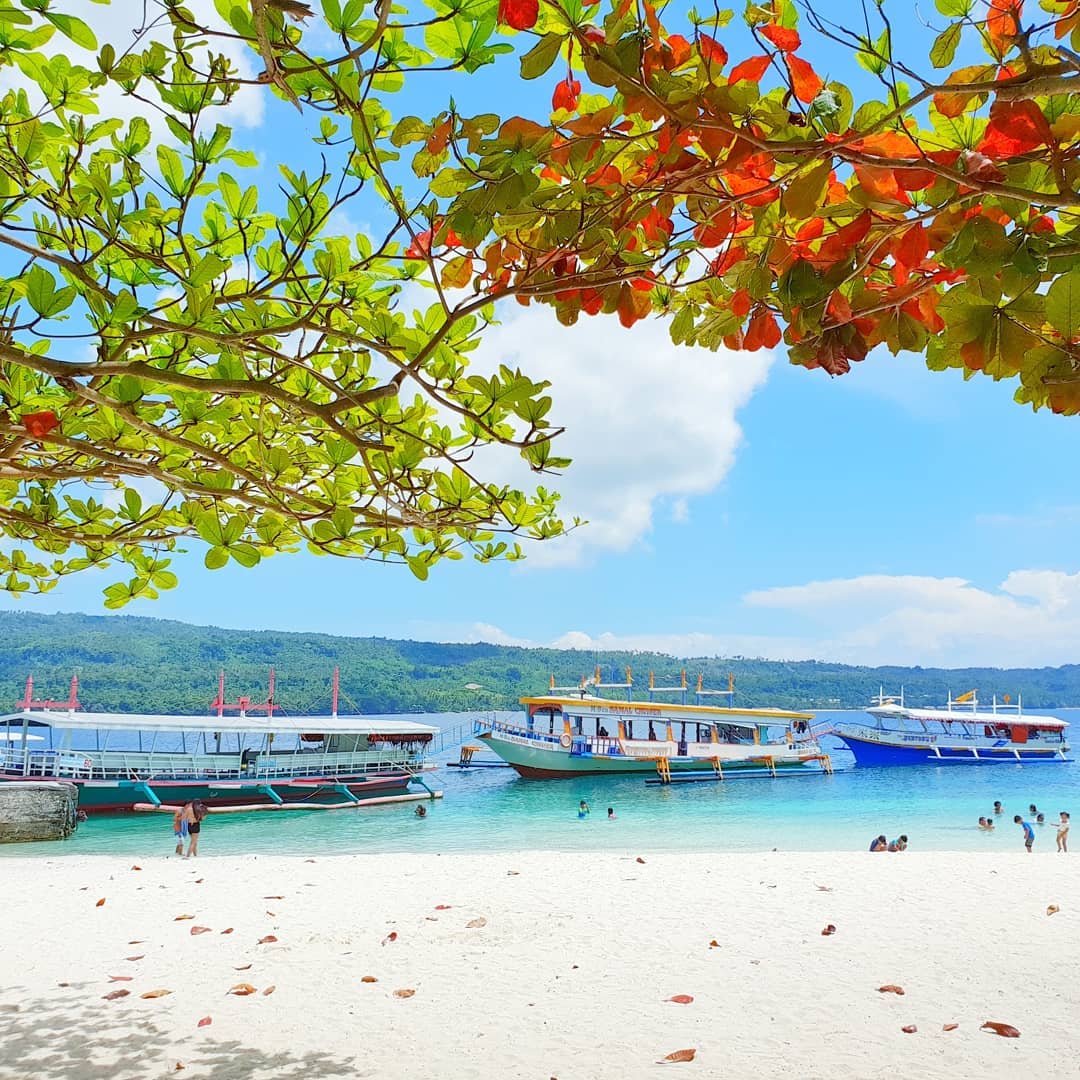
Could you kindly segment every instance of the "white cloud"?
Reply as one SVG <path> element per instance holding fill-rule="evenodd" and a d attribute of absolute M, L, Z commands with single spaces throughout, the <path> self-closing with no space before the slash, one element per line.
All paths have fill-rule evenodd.
<path fill-rule="evenodd" d="M 1080 575 L 1051 570 L 1018 570 L 1010 573 L 997 589 L 982 589 L 961 578 L 871 575 L 753 591 L 743 598 L 744 611 L 733 608 L 729 624 L 710 631 L 626 632 L 568 630 L 544 641 L 521 639 L 494 625 L 474 623 L 466 640 L 587 651 L 655 651 L 676 657 L 745 656 L 787 660 L 813 659 L 864 665 L 979 666 L 1020 667 L 1072 664 L 1080 653 Z M 772 611 L 777 632 L 746 633 L 738 628 L 752 618 L 760 625 L 762 611 Z M 462 640 L 444 627 L 438 638 Z"/>
<path fill-rule="evenodd" d="M 713 491 L 730 471 L 743 435 L 735 414 L 764 383 L 773 357 L 766 352 L 737 354 L 673 346 L 665 322 L 651 319 L 625 332 L 613 317 L 582 317 L 574 328 L 561 327 L 550 308 L 501 309 L 502 325 L 488 332 L 471 365 L 485 371 L 501 363 L 552 383 L 552 421 L 567 429 L 554 443 L 555 455 L 573 458 L 573 464 L 562 476 L 544 477 L 529 474 L 518 456 L 484 454 L 484 474 L 528 488 L 540 483 L 561 493 L 564 517 L 582 516 L 590 523 L 565 538 L 527 546 L 528 566 L 576 565 L 601 550 L 626 550 L 649 534 L 658 505 L 668 504 L 673 521 L 686 520 L 689 498 Z"/>

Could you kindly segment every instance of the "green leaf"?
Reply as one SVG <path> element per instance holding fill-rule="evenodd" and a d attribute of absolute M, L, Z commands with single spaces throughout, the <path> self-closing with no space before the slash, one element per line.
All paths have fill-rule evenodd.
<path fill-rule="evenodd" d="M 214 570 L 224 567 L 229 562 L 229 550 L 223 547 L 217 546 L 208 549 L 204 558 L 204 563 L 207 569 Z"/>
<path fill-rule="evenodd" d="M 952 18 L 958 18 L 968 15 L 973 6 L 974 0 L 935 0 L 935 6 L 938 12 L 944 16 Z"/>
<path fill-rule="evenodd" d="M 816 167 L 797 176 L 784 190 L 782 196 L 782 206 L 786 213 L 800 220 L 810 217 L 822 203 L 832 169 L 831 162 L 827 160 Z"/>
<path fill-rule="evenodd" d="M 957 22 L 952 24 L 945 30 L 937 36 L 931 48 L 930 59 L 935 68 L 944 68 L 952 63 L 960 41 L 962 32 L 962 23 Z"/>
<path fill-rule="evenodd" d="M 1048 289 L 1045 299 L 1045 313 L 1048 323 L 1070 341 L 1074 341 L 1080 338 L 1080 267 L 1057 278 Z"/>
<path fill-rule="evenodd" d="M 521 77 L 526 80 L 536 79 L 546 73 L 557 60 L 566 37 L 560 34 L 545 34 L 536 45 L 520 58 L 520 69 Z"/>
<path fill-rule="evenodd" d="M 80 19 L 72 15 L 42 10 L 41 14 L 63 34 L 76 44 L 87 50 L 97 50 L 97 39 L 90 27 Z"/>

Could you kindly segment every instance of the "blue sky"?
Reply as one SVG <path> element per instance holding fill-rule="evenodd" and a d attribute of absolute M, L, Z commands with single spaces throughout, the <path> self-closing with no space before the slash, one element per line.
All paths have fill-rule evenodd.
<path fill-rule="evenodd" d="M 205 571 L 199 550 L 177 560 L 181 588 L 125 611 L 215 625 L 432 639 L 659 648 L 682 655 L 723 654 L 930 665 L 1066 663 L 1080 655 L 1080 503 L 1073 464 L 1080 459 L 1080 419 L 1065 419 L 1014 404 L 1011 384 L 928 372 L 919 357 L 875 355 L 839 380 L 790 366 L 781 352 L 742 355 L 673 348 L 657 322 L 623 331 L 614 320 L 586 320 L 567 332 L 545 313 L 511 307 L 479 358 L 481 366 L 505 360 L 553 381 L 554 413 L 567 425 L 566 448 L 576 462 L 560 484 L 569 508 L 592 522 L 564 541 L 532 549 L 525 565 L 441 564 L 423 584 L 402 568 L 301 555 L 275 557 L 253 570 Z M 0 607 L 100 613 L 105 574 L 70 579 L 45 597 L 14 600 L 0 593 Z M 255 107 L 240 138 L 269 158 L 282 151 L 281 132 Z M 538 98 L 549 94 L 552 77 L 536 87 Z"/>

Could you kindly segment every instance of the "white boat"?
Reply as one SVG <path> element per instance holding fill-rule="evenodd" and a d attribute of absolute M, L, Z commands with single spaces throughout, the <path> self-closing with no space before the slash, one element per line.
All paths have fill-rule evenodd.
<path fill-rule="evenodd" d="M 33 701 L 31 679 L 25 697 L 15 712 L 0 717 L 0 781 L 63 780 L 78 786 L 80 808 L 87 811 L 114 811 L 200 801 L 210 806 L 333 805 L 406 795 L 414 780 L 424 787 L 425 753 L 438 728 L 405 720 L 342 716 L 337 713 L 337 675 L 335 671 L 333 707 L 330 716 L 284 716 L 273 702 L 273 672 L 267 702 L 253 705 L 248 698 L 225 704 L 222 679 L 212 713 L 197 716 L 88 712 L 80 709 L 75 678 L 68 702 Z M 237 716 L 224 715 L 227 709 L 237 709 Z"/>
<path fill-rule="evenodd" d="M 626 683 L 601 683 L 599 673 L 575 687 L 552 687 L 550 694 L 520 699 L 527 712 L 523 723 L 489 720 L 477 721 L 473 732 L 482 743 L 527 778 L 551 779 L 593 774 L 653 773 L 660 784 L 680 780 L 723 779 L 735 776 L 774 776 L 832 771 L 832 762 L 816 741 L 811 726 L 814 717 L 810 713 L 701 704 L 710 695 L 734 695 L 732 683 L 727 691 L 704 691 L 700 677 L 693 705 L 687 702 L 688 691 L 685 671 L 680 686 L 659 688 L 650 674 L 649 701 L 632 699 L 632 674 L 627 668 Z M 675 692 L 683 698 L 677 705 L 654 700 L 654 694 Z M 592 691 L 626 689 L 626 700 L 601 697 Z"/>
<path fill-rule="evenodd" d="M 855 719 L 833 722 L 832 731 L 852 751 L 859 766 L 880 766 L 926 764 L 1000 764 L 1069 762 L 1068 723 L 1053 716 L 1024 714 L 1019 696 L 1016 703 L 994 699 L 990 708 L 980 709 L 976 689 L 948 701 L 945 707 L 931 708 L 906 706 L 902 689 L 900 695 L 885 695 L 882 688 L 866 712 L 872 719 L 871 724 Z"/>

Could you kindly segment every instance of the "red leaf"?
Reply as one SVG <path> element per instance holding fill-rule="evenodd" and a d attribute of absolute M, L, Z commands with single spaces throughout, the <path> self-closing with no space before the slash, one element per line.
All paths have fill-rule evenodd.
<path fill-rule="evenodd" d="M 910 1034 L 918 1032 L 917 1026 L 913 1025 L 907 1025 L 902 1027 L 902 1032 Z"/>
<path fill-rule="evenodd" d="M 552 111 L 560 110 L 573 111 L 577 109 L 578 101 L 581 90 L 581 82 L 575 79 L 569 77 L 556 84 L 552 99 Z"/>
<path fill-rule="evenodd" d="M 715 939 L 711 939 L 709 943 L 709 948 L 719 948 L 720 946 L 719 942 Z"/>
<path fill-rule="evenodd" d="M 956 1023 L 947 1023 L 943 1025 L 942 1030 L 946 1032 L 955 1030 L 960 1026 Z"/>
<path fill-rule="evenodd" d="M 126 976 L 109 976 L 110 982 L 125 981 L 132 981 L 134 977 Z"/>
<path fill-rule="evenodd" d="M 498 11 L 498 23 L 519 30 L 529 30 L 537 23 L 539 8 L 539 0 L 499 0 Z"/>
<path fill-rule="evenodd" d="M 131 870 L 134 871 L 141 871 L 141 866 L 136 865 L 132 865 Z"/>
<path fill-rule="evenodd" d="M 54 412 L 50 411 L 41 411 L 22 415 L 21 420 L 26 431 L 35 438 L 41 438 L 47 435 L 60 424 Z"/>
<path fill-rule="evenodd" d="M 439 911 L 446 910 L 450 910 L 452 905 L 440 904 L 435 906 L 435 910 Z"/>
<path fill-rule="evenodd" d="M 635 861 L 639 864 L 645 864 L 645 860 L 641 857 L 637 857 Z"/>
<path fill-rule="evenodd" d="M 801 44 L 800 36 L 796 30 L 778 26 L 773 23 L 760 29 L 761 34 L 773 43 L 781 52 L 791 52 L 796 50 Z"/>
<path fill-rule="evenodd" d="M 130 956 L 124 959 L 128 961 L 133 961 L 131 962 L 137 961 L 143 959 L 145 954 L 140 954 L 142 955 Z"/>
<path fill-rule="evenodd" d="M 679 994 L 672 997 L 666 1000 L 674 1003 L 683 1004 L 690 1004 L 695 1000 L 691 995 Z"/>
<path fill-rule="evenodd" d="M 821 932 L 821 936 L 830 936 L 836 933 L 837 927 L 832 924 L 828 924 Z"/>
<path fill-rule="evenodd" d="M 268 896 L 264 896 L 263 899 L 272 899 L 277 900 L 284 899 L 284 896 L 280 895 L 270 895 Z"/>
<path fill-rule="evenodd" d="M 239 983 L 230 988 L 226 993 L 236 996 L 247 996 L 256 993 L 256 988 L 248 983 Z"/>
<path fill-rule="evenodd" d="M 813 102 L 824 86 L 823 80 L 818 76 L 809 63 L 794 55 L 786 53 L 784 57 L 791 77 L 793 92 L 798 100 L 808 104 Z"/>
<path fill-rule="evenodd" d="M 273 993 L 276 989 L 276 985 L 271 985 L 263 989 L 262 996 L 268 996 Z"/>
<path fill-rule="evenodd" d="M 200 1028 L 212 1025 L 212 1018 L 209 1016 L 205 1016 L 198 1021 L 197 1026 Z"/>
<path fill-rule="evenodd" d="M 904 996 L 905 992 L 900 986 L 893 984 L 886 984 L 878 988 L 878 993 L 892 993 L 900 996 Z"/>
<path fill-rule="evenodd" d="M 665 1063 L 686 1062 L 693 1061 L 696 1054 L 696 1049 L 680 1049 L 666 1055 L 659 1063 Z"/>
<path fill-rule="evenodd" d="M 230 934 L 234 932 L 234 928 L 230 927 L 220 932 L 222 935 L 226 935 Z"/>
<path fill-rule="evenodd" d="M 699 50 L 701 55 L 708 63 L 723 67 L 728 61 L 728 54 L 723 45 L 707 34 L 699 34 Z"/>
<path fill-rule="evenodd" d="M 728 85 L 734 85 L 741 81 L 758 82 L 769 66 L 771 59 L 767 56 L 757 56 L 744 61 L 734 67 L 729 74 Z"/>
<path fill-rule="evenodd" d="M 392 931 L 382 940 L 381 944 L 384 945 L 389 942 L 393 942 L 397 940 L 398 935 L 396 931 Z"/>
<path fill-rule="evenodd" d="M 741 319 L 748 315 L 753 305 L 752 299 L 749 293 L 746 289 L 740 289 L 734 293 L 729 303 L 730 311 Z"/>
<path fill-rule="evenodd" d="M 197 926 L 193 926 L 190 930 L 190 935 L 195 936 L 211 932 L 211 928 Z"/>
<path fill-rule="evenodd" d="M 119 989 L 103 995 L 103 1000 L 116 1000 L 130 995 L 130 991 L 126 989 Z"/>
<path fill-rule="evenodd" d="M 1003 1023 L 990 1021 L 985 1021 L 980 1030 L 988 1030 L 1003 1037 L 1012 1038 L 1020 1038 L 1020 1031 L 1011 1025 Z"/>
<path fill-rule="evenodd" d="M 991 107 L 990 120 L 982 140 L 976 149 L 991 159 L 1007 158 L 1026 153 L 1053 141 L 1052 132 L 1044 114 L 1033 100 L 1007 101 L 997 100 Z"/>
<path fill-rule="evenodd" d="M 272 943 L 279 941 L 274 935 L 267 935 L 261 938 L 260 938 L 257 944 Z"/>
<path fill-rule="evenodd" d="M 991 0 L 986 25 L 987 34 L 998 57 L 1004 55 L 1019 29 L 1019 19 L 1023 6 L 1023 0 Z"/>
<path fill-rule="evenodd" d="M 398 989 L 393 992 L 394 997 L 402 999 L 410 998 L 416 994 L 415 989 Z"/>

